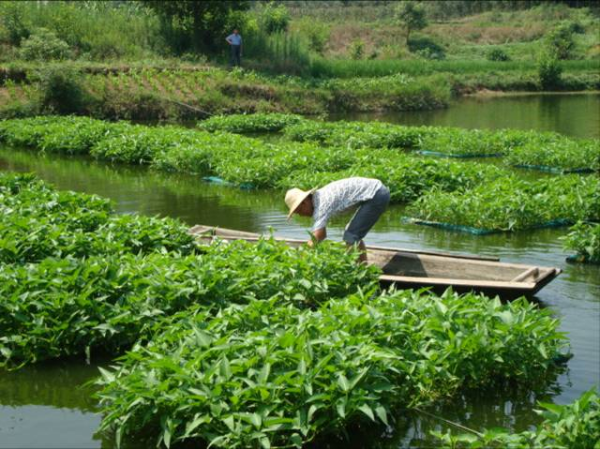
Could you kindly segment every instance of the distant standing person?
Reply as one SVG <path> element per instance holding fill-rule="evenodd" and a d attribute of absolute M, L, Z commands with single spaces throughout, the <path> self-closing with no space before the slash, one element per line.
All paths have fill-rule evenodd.
<path fill-rule="evenodd" d="M 312 230 L 317 241 L 322 241 L 327 237 L 326 226 L 331 217 L 356 206 L 358 209 L 346 227 L 342 238 L 348 246 L 358 245 L 361 261 L 366 262 L 366 250 L 363 239 L 386 209 L 390 199 L 390 191 L 380 180 L 360 177 L 353 177 L 332 182 L 319 189 L 313 189 L 306 191 L 296 188 L 288 190 L 285 196 L 285 202 L 289 209 L 288 220 L 295 213 L 304 216 L 313 216 L 313 226 Z"/>
<path fill-rule="evenodd" d="M 226 40 L 231 48 L 231 66 L 241 66 L 242 37 L 239 33 L 238 29 L 234 29 L 232 34 L 227 37 Z"/>

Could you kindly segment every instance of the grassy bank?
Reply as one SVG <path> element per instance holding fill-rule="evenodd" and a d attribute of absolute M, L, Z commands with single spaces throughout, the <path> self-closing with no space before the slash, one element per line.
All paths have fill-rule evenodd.
<path fill-rule="evenodd" d="M 188 65 L 165 67 L 166 63 L 110 65 L 92 64 L 20 65 L 0 67 L 0 79 L 4 79 L 0 92 L 0 117 L 9 118 L 51 112 L 84 114 L 99 118 L 120 119 L 151 119 L 174 120 L 206 117 L 215 114 L 266 112 L 281 112 L 305 114 L 321 114 L 344 111 L 359 111 L 426 110 L 446 107 L 454 97 L 483 90 L 508 91 L 544 91 L 535 71 L 509 70 L 496 70 L 493 62 L 480 65 L 465 73 L 461 73 L 459 63 L 455 72 L 444 71 L 453 64 L 441 64 L 440 71 L 424 68 L 420 61 L 408 62 L 399 61 L 402 67 L 413 67 L 414 70 L 387 75 L 380 74 L 369 77 L 304 78 L 285 76 L 271 76 L 249 71 L 233 71 L 207 66 Z M 575 91 L 600 89 L 600 74 L 584 61 L 572 65 L 551 90 Z"/>

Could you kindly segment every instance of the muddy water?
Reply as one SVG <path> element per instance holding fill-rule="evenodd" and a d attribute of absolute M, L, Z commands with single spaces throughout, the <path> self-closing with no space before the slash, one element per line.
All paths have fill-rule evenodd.
<path fill-rule="evenodd" d="M 561 329 L 568 333 L 574 355 L 567 372 L 558 377 L 554 384 L 540 392 L 491 391 L 457 398 L 450 404 L 440 404 L 434 413 L 475 429 L 500 426 L 520 431 L 540 421 L 533 411 L 536 399 L 566 404 L 594 385 L 600 385 L 600 266 L 567 265 L 560 239 L 566 229 L 541 230 L 504 235 L 472 236 L 401 223 L 403 208 L 394 205 L 368 235 L 368 243 L 401 247 L 499 256 L 503 261 L 561 267 L 565 272 L 539 293 L 538 298 L 542 306 L 551 308 L 562 321 Z M 193 176 L 159 174 L 145 169 L 108 165 L 85 159 L 45 157 L 28 152 L 0 148 L 0 170 L 35 173 L 59 188 L 97 194 L 113 199 L 117 212 L 177 217 L 191 225 L 200 223 L 265 233 L 272 227 L 278 235 L 302 239 L 310 222 L 303 220 L 286 223 L 284 205 L 279 193 L 248 191 L 208 184 Z M 0 373 L 0 447 L 113 447 L 112 441 L 93 435 L 101 419 L 90 396 L 94 388 L 83 385 L 97 375 L 96 366 L 109 364 L 107 359 L 94 359 L 91 366 L 78 359 L 38 365 L 13 373 Z M 395 429 L 385 432 L 380 429 L 353 431 L 352 444 L 329 440 L 320 444 L 325 447 L 431 447 L 430 430 L 440 428 L 439 421 L 430 417 L 399 413 Z M 345 221 L 344 217 L 331 223 L 330 238 L 340 239 Z M 131 441 L 131 447 L 144 447 Z"/>

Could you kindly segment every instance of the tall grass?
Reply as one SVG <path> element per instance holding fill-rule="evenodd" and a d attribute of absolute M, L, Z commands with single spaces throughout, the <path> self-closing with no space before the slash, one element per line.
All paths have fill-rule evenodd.
<path fill-rule="evenodd" d="M 524 72 L 537 70 L 535 61 L 508 61 L 504 62 L 479 60 L 480 61 L 436 61 L 414 60 L 335 60 L 317 59 L 311 62 L 310 74 L 315 77 L 349 78 L 356 77 L 382 77 L 400 73 L 416 76 L 426 75 L 443 72 L 457 74 L 485 73 L 494 72 Z M 600 61 L 590 60 L 575 60 L 571 61 L 561 61 L 560 66 L 566 71 L 598 71 L 600 67 Z"/>
<path fill-rule="evenodd" d="M 45 28 L 53 32 L 75 50 L 76 55 L 88 54 L 92 59 L 137 58 L 147 56 L 162 48 L 163 42 L 159 32 L 159 22 L 157 17 L 149 12 L 138 2 L 77 2 L 55 1 L 50 2 L 16 1 L 0 2 L 0 36 L 11 45 L 17 46 L 39 28 Z"/>

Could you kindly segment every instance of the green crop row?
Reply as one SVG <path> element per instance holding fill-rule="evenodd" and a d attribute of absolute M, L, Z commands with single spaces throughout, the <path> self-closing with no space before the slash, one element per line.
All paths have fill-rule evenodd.
<path fill-rule="evenodd" d="M 565 238 L 565 248 L 571 250 L 576 251 L 577 254 L 575 258 L 577 260 L 593 263 L 600 263 L 600 224 L 596 223 L 589 223 L 579 222 L 569 229 L 569 233 Z"/>
<path fill-rule="evenodd" d="M 507 175 L 506 171 L 494 167 L 477 164 L 465 164 L 423 159 L 391 150 L 378 150 L 376 154 L 367 149 L 349 151 L 345 148 L 322 146 L 315 143 L 300 143 L 288 142 L 275 145 L 258 140 L 222 132 L 212 133 L 175 127 L 151 127 L 121 123 L 114 124 L 86 118 L 70 117 L 44 117 L 32 119 L 0 121 L 0 139 L 10 144 L 36 148 L 48 152 L 89 153 L 96 158 L 119 162 L 148 164 L 159 169 L 196 173 L 217 176 L 236 184 L 268 188 L 315 187 L 347 175 L 378 177 L 391 187 L 393 202 L 409 202 L 436 185 L 445 192 L 467 188 L 479 183 Z M 420 129 L 407 128 L 396 134 L 398 145 L 418 141 Z M 380 135 L 389 140 L 395 134 L 384 132 L 385 124 Z"/>
<path fill-rule="evenodd" d="M 0 182 L 0 366 L 12 367 L 26 363 L 99 349 L 116 352 L 131 345 L 156 320 L 192 305 L 203 304 L 206 308 L 273 296 L 292 301 L 299 306 L 314 305 L 355 292 L 361 286 L 368 289 L 377 283 L 377 269 L 356 264 L 354 255 L 335 245 L 326 245 L 316 251 L 307 249 L 296 250 L 274 241 L 265 241 L 255 245 L 243 242 L 227 245 L 198 246 L 182 224 L 175 220 L 130 216 L 112 216 L 109 201 L 97 197 L 69 192 L 59 192 L 27 175 L 3 176 Z"/>
<path fill-rule="evenodd" d="M 214 132 L 215 131 L 223 131 L 242 134 L 247 133 L 274 132 L 280 131 L 290 125 L 297 124 L 304 120 L 301 116 L 292 114 L 264 113 L 256 113 L 252 114 L 241 114 L 223 115 L 212 117 L 199 123 L 198 127 L 203 130 Z"/>
<path fill-rule="evenodd" d="M 444 446 L 459 449 L 477 449 L 481 448 L 498 449 L 536 449 L 541 448 L 564 449 L 598 449 L 600 440 L 600 398 L 595 388 L 582 394 L 574 403 L 567 405 L 540 403 L 542 409 L 537 412 L 545 418 L 535 431 L 526 431 L 517 433 L 495 429 L 479 435 L 467 434 L 454 435 L 450 432 L 443 434 L 434 431 L 434 434 Z"/>
<path fill-rule="evenodd" d="M 292 306 L 277 305 L 275 301 L 254 301 L 243 307 L 231 306 L 214 318 L 201 311 L 177 315 L 147 344 L 136 345 L 111 371 L 103 371 L 99 396 L 105 414 L 101 428 L 113 430 L 118 444 L 123 436 L 149 437 L 165 446 L 197 440 L 216 447 L 300 447 L 324 432 L 338 432 L 352 423 L 392 423 L 392 410 L 434 401 L 452 394 L 462 387 L 474 388 L 514 381 L 532 385 L 546 378 L 564 341 L 551 314 L 521 300 L 507 305 L 471 294 L 462 296 L 449 292 L 439 299 L 424 292 L 403 291 L 370 298 L 359 295 L 329 302 L 318 310 L 300 310 Z"/>
<path fill-rule="evenodd" d="M 569 175 L 564 177 L 543 179 L 532 182 L 525 181 L 514 178 L 502 179 L 459 193 L 452 193 L 433 191 L 421 197 L 407 208 L 407 215 L 417 219 L 440 224 L 456 225 L 488 230 L 509 231 L 532 228 L 549 224 L 564 224 L 581 220 L 600 220 L 600 180 L 591 176 L 587 177 Z"/>

